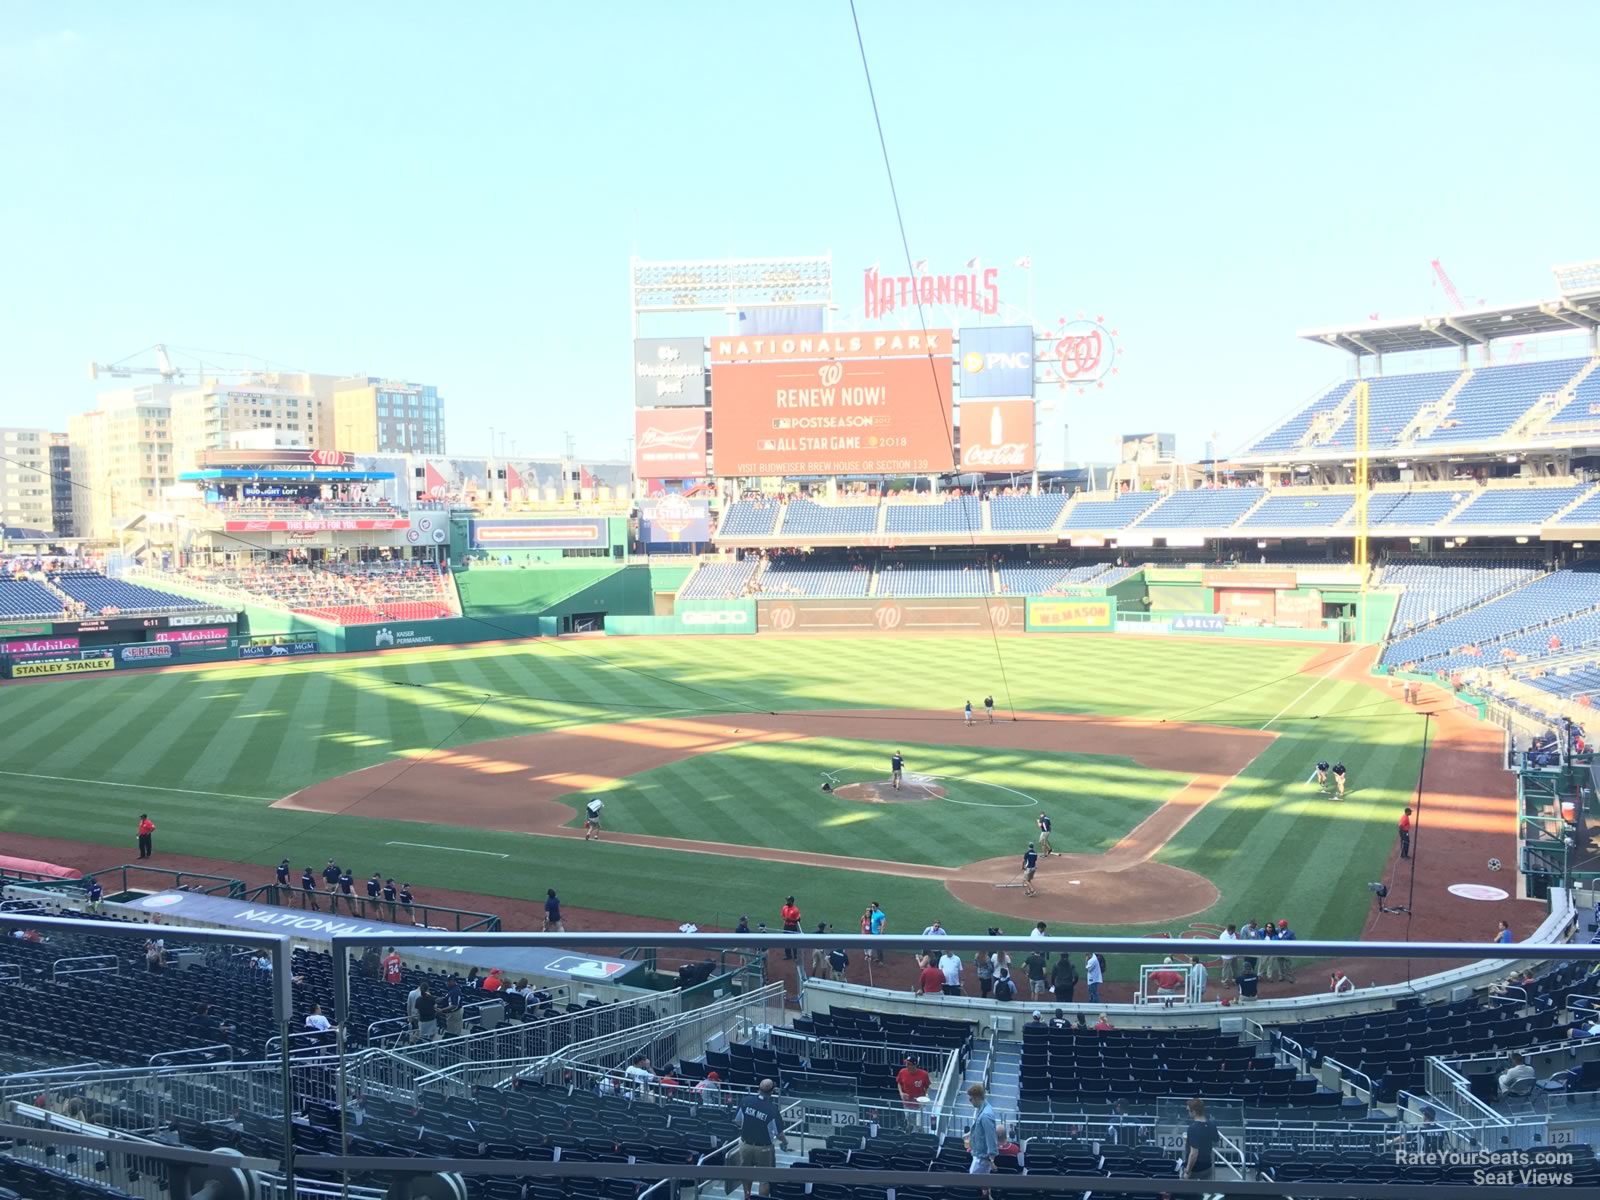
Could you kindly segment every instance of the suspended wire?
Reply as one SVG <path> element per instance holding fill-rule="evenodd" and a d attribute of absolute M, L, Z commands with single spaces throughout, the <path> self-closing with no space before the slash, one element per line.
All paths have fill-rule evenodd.
<path fill-rule="evenodd" d="M 909 278 L 914 278 L 916 273 L 887 143 L 855 2 L 851 0 L 851 15 L 871 108 Z M 954 435 L 953 400 L 947 398 L 947 386 L 953 392 L 953 383 L 941 384 L 939 363 L 930 347 L 927 356 L 942 428 L 946 431 L 952 462 L 959 471 Z M 992 605 L 985 601 L 982 606 L 988 625 L 1006 704 L 1014 722 L 1018 719 L 994 618 Z M 972 549 L 978 550 L 977 531 L 972 528 L 970 512 L 963 496 L 960 510 Z M 917 312 L 926 347 L 927 313 L 917 290 Z"/>

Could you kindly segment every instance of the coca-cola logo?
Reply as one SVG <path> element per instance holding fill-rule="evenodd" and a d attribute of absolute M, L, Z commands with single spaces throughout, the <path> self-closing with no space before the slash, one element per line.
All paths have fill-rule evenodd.
<path fill-rule="evenodd" d="M 639 440 L 639 449 L 644 450 L 656 448 L 667 448 L 685 450 L 693 448 L 703 434 L 703 429 L 691 427 L 678 430 L 663 430 L 654 426 L 649 426 L 641 434 Z"/>
<path fill-rule="evenodd" d="M 964 446 L 962 450 L 962 465 L 966 467 L 1023 467 L 1027 460 L 1027 444 L 1013 442 L 995 446 L 978 445 Z"/>

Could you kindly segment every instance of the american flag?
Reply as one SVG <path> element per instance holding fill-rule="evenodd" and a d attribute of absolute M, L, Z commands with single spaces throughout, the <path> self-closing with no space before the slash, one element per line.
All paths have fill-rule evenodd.
<path fill-rule="evenodd" d="M 1024 255 L 1016 260 L 1015 265 L 1020 268 L 1027 269 L 1031 269 L 1032 265 L 1031 255 Z"/>
<path fill-rule="evenodd" d="M 969 269 L 978 267 L 980 262 L 980 258 L 976 256 L 966 261 L 965 265 Z"/>
<path fill-rule="evenodd" d="M 925 272 L 928 264 L 928 260 L 918 260 L 913 265 L 912 274 L 920 274 Z"/>

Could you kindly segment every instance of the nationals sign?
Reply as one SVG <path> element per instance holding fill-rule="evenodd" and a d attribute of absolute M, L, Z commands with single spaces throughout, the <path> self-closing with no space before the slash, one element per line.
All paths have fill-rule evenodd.
<path fill-rule="evenodd" d="M 963 274 L 930 275 L 920 272 L 909 276 L 881 275 L 876 268 L 867 268 L 864 273 L 864 312 L 867 319 L 876 319 L 900 308 L 915 307 L 919 305 L 961 308 L 992 316 L 998 312 L 998 268 L 986 268 Z"/>
<path fill-rule="evenodd" d="M 700 478 L 706 474 L 707 448 L 704 409 L 679 408 L 675 409 L 635 410 L 635 474 L 639 479 Z"/>
<path fill-rule="evenodd" d="M 1035 443 L 1034 402 L 1030 400 L 981 401 L 968 399 L 960 405 L 960 469 L 965 472 L 1006 473 L 1029 472 L 1034 469 L 1036 458 Z"/>

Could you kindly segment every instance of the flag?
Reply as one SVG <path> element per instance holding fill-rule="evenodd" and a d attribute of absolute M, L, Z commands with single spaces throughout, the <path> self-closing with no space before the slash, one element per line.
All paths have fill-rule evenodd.
<path fill-rule="evenodd" d="M 595 482 L 593 477 L 587 468 L 580 465 L 580 488 L 585 489 L 590 489 L 594 487 Z"/>
<path fill-rule="evenodd" d="M 1032 265 L 1031 255 L 1024 255 L 1016 260 L 1015 265 L 1020 268 L 1027 269 L 1031 269 Z"/>
<path fill-rule="evenodd" d="M 507 464 L 506 488 L 508 493 L 514 492 L 523 489 L 524 485 L 522 478 L 514 466 Z"/>
<path fill-rule="evenodd" d="M 912 270 L 913 275 L 923 274 L 927 270 L 928 260 L 917 260 L 913 265 Z"/>
<path fill-rule="evenodd" d="M 880 262 L 875 262 L 868 267 L 864 269 L 866 273 L 876 274 L 879 272 L 880 266 Z"/>
<path fill-rule="evenodd" d="M 431 462 L 425 462 L 425 484 L 424 493 L 427 498 L 436 500 L 445 498 L 448 490 L 446 482 L 444 478 Z"/>
<path fill-rule="evenodd" d="M 976 256 L 966 261 L 966 266 L 969 270 L 978 267 L 980 262 L 980 257 Z"/>

